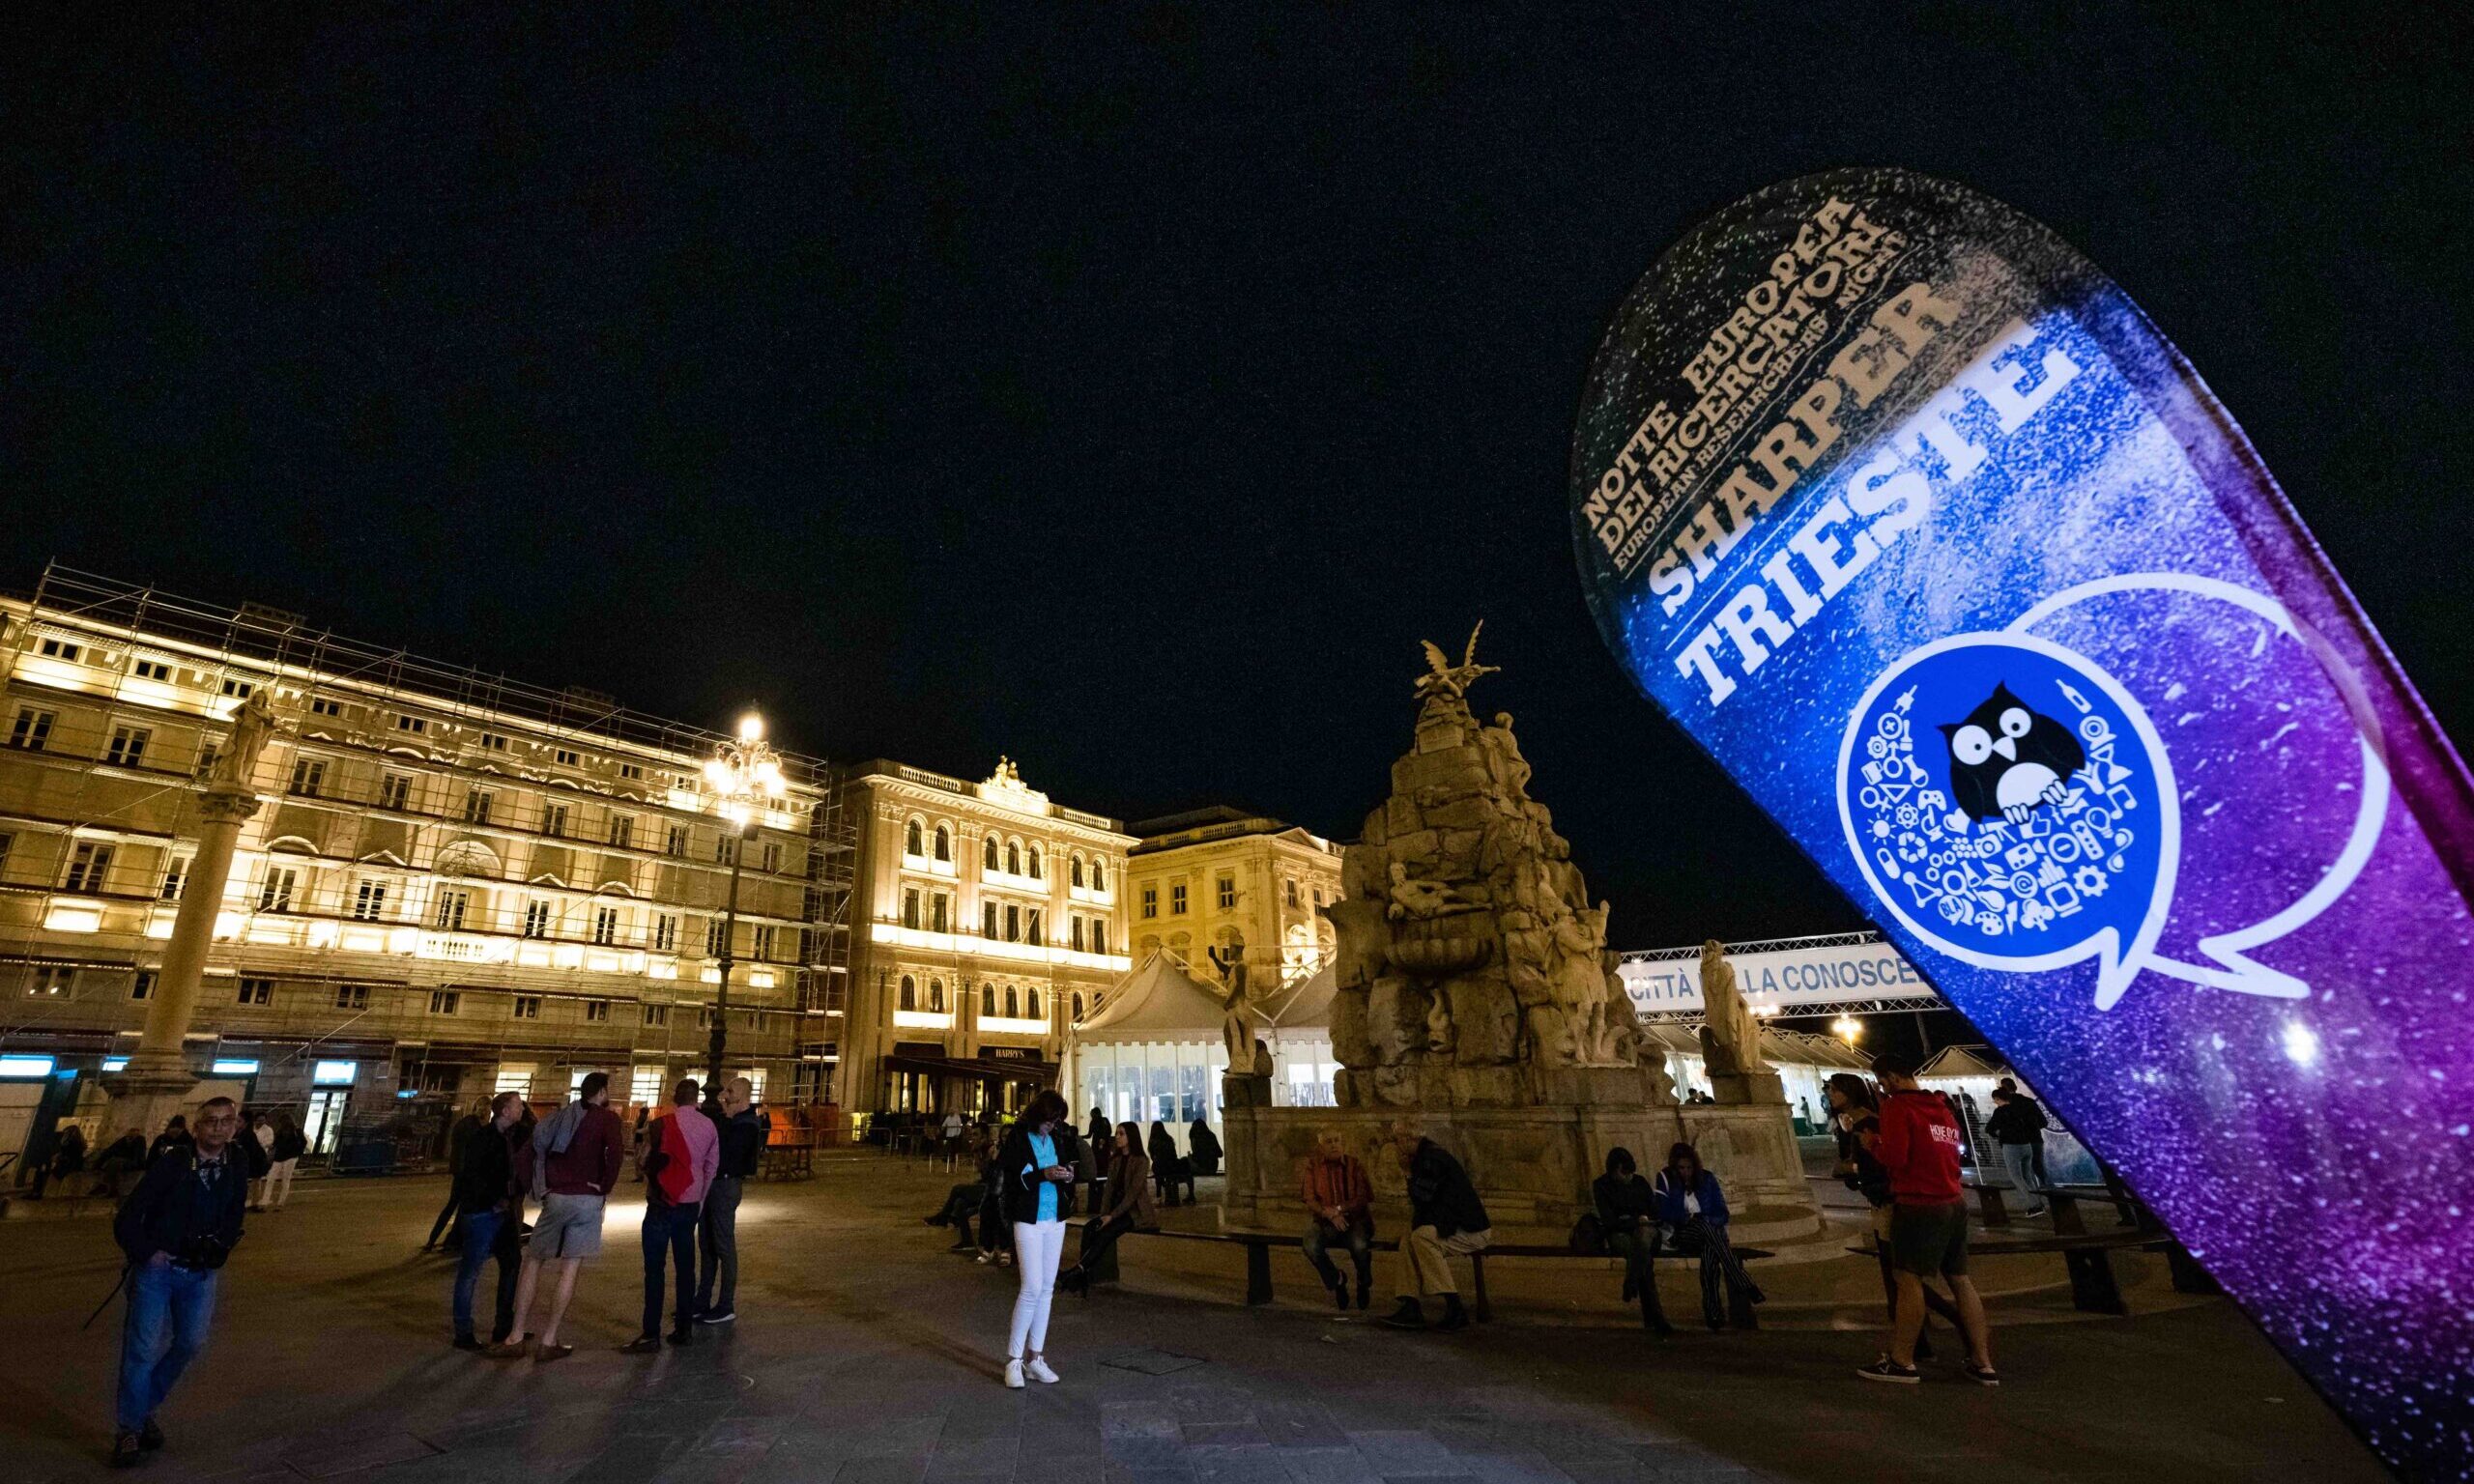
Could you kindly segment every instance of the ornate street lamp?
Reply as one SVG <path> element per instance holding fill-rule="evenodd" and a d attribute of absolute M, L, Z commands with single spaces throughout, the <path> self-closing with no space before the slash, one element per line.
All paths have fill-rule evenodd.
<path fill-rule="evenodd" d="M 728 823 L 731 870 L 719 957 L 719 982 L 708 1049 L 708 1088 L 718 1087 L 724 1074 L 730 985 L 734 959 L 735 920 L 745 842 L 753 836 L 759 810 L 787 793 L 778 755 L 764 742 L 764 724 L 761 715 L 752 709 L 739 720 L 736 738 L 716 743 L 713 756 L 704 764 L 705 777 L 718 813 Z"/>
<path fill-rule="evenodd" d="M 1843 1014 L 1832 1022 L 1831 1029 L 1852 1047 L 1857 1042 L 1863 1033 L 1862 1023 L 1852 1016 Z"/>

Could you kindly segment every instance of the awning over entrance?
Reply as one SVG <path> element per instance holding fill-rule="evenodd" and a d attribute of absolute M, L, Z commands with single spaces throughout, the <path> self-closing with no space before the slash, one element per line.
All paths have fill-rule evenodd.
<path fill-rule="evenodd" d="M 967 1059 L 937 1057 L 897 1051 L 884 1056 L 881 1063 L 886 1070 L 930 1075 L 975 1079 L 992 1083 L 1021 1083 L 1048 1087 L 1055 1084 L 1057 1064 L 1024 1059 Z"/>

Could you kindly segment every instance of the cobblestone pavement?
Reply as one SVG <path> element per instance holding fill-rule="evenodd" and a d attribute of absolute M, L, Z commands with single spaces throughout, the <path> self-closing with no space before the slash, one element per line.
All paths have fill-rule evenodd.
<path fill-rule="evenodd" d="M 578 1354 L 549 1366 L 490 1361 L 447 1348 L 447 1265 L 413 1254 L 444 1192 L 443 1180 L 304 1183 L 287 1212 L 257 1217 L 230 1268 L 214 1340 L 163 1414 L 172 1444 L 138 1472 L 158 1483 L 335 1480 L 350 1484 L 1351 1484 L 1451 1478 L 1478 1484 L 1641 1484 L 1669 1479 L 1952 1480 L 2307 1478 L 2318 1484 L 2381 1477 L 2367 1454 L 2227 1303 L 2117 1321 L 2019 1327 L 1997 1337 L 2006 1385 L 1980 1391 L 1943 1368 L 1913 1389 L 1867 1384 L 1852 1373 L 1878 1349 L 1873 1335 L 1807 1329 L 1654 1339 L 1633 1331 L 1509 1321 L 1457 1336 L 1403 1334 L 1302 1309 L 1258 1310 L 1129 1290 L 1058 1300 L 1049 1350 L 1065 1382 L 1014 1393 L 997 1384 L 1012 1275 L 946 1254 L 944 1234 L 920 1225 L 950 1178 L 856 1153 L 826 1159 L 813 1184 L 755 1189 L 739 1214 L 744 1265 L 737 1324 L 652 1358 L 618 1356 L 642 1298 L 632 1211 L 614 1208 L 605 1256 L 588 1268 L 566 1327 Z M 0 1224 L 0 1325 L 14 1339 L 0 1421 L 0 1484 L 93 1476 L 106 1441 L 120 1309 L 77 1328 L 115 1276 L 104 1221 L 45 1215 Z"/>

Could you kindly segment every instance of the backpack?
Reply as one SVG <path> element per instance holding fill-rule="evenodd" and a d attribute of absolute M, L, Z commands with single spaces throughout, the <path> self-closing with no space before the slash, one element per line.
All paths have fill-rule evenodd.
<path fill-rule="evenodd" d="M 1568 1247 L 1572 1254 L 1580 1256 L 1606 1256 L 1609 1250 L 1601 1222 L 1596 1213 L 1583 1213 L 1575 1222 L 1568 1238 Z"/>

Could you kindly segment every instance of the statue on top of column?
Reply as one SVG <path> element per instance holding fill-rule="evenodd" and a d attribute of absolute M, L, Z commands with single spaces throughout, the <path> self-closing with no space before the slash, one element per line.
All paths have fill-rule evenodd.
<path fill-rule="evenodd" d="M 224 791 L 246 791 L 254 775 L 256 761 L 276 729 L 274 707 L 265 687 L 254 690 L 232 716 L 232 730 L 206 779 L 208 788 Z"/>

